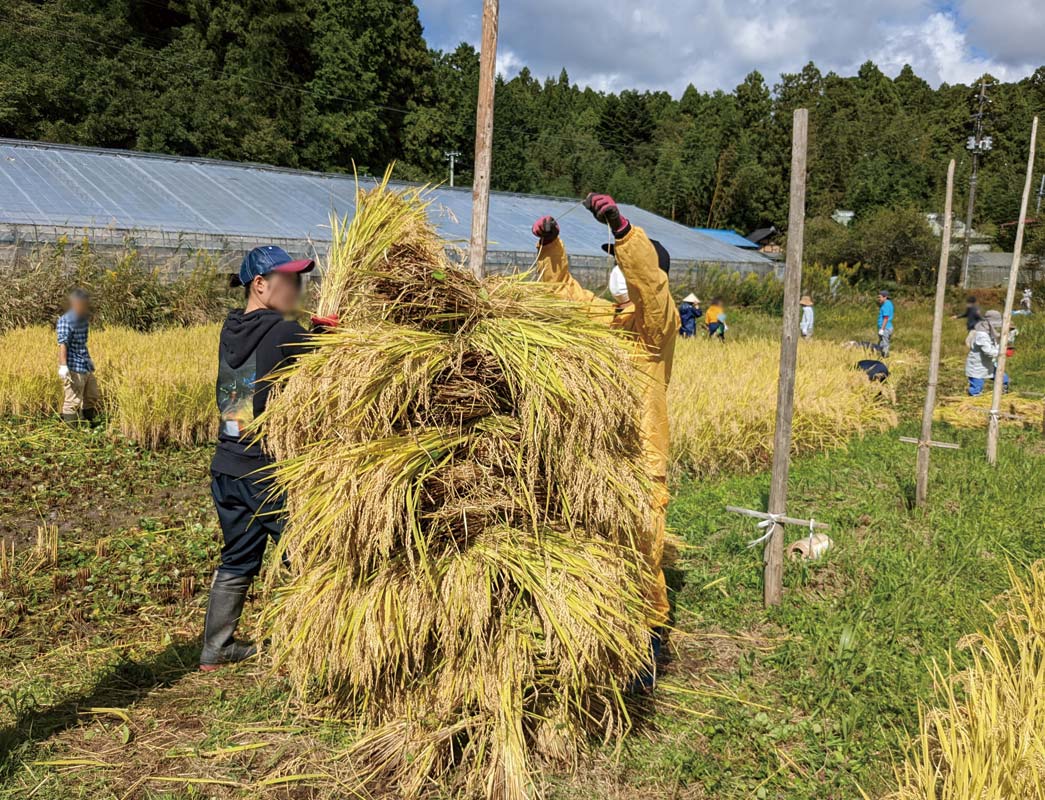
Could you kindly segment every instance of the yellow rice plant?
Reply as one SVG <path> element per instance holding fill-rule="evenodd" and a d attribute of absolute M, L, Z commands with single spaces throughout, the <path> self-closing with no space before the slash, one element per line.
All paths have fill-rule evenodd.
<path fill-rule="evenodd" d="M 941 398 L 935 412 L 935 419 L 963 429 L 986 429 L 992 401 L 992 387 L 989 381 L 983 394 L 972 398 L 966 395 Z M 999 425 L 1013 427 L 1038 427 L 1042 424 L 1043 406 L 1041 400 L 1033 400 L 1012 395 L 1003 395 L 1000 410 L 1005 416 L 999 418 Z"/>
<path fill-rule="evenodd" d="M 1045 563 L 1037 562 L 1025 580 L 1010 569 L 1012 587 L 992 629 L 966 639 L 962 645 L 971 651 L 972 665 L 955 675 L 953 661 L 949 661 L 947 673 L 934 663 L 933 676 L 941 705 L 919 711 L 919 733 L 909 742 L 906 760 L 898 774 L 899 788 L 889 797 L 893 800 L 1045 800 Z"/>
<path fill-rule="evenodd" d="M 352 224 L 337 222 L 319 309 L 341 314 L 339 329 L 314 337 L 314 349 L 281 375 L 259 424 L 277 461 L 274 481 L 287 496 L 287 524 L 279 549 L 289 557 L 288 571 L 269 574 L 274 599 L 263 621 L 275 668 L 288 675 L 299 695 L 359 723 L 361 734 L 349 753 L 366 786 L 409 798 L 435 793 L 517 800 L 535 796 L 544 763 L 575 764 L 591 737 L 618 743 L 629 724 L 622 694 L 643 665 L 650 646 L 644 588 L 651 579 L 636 538 L 649 524 L 653 490 L 640 469 L 639 392 L 630 343 L 533 282 L 508 277 L 479 280 L 448 262 L 417 191 L 391 192 L 385 185 L 359 194 Z"/>
<path fill-rule="evenodd" d="M 153 447 L 169 442 L 186 445 L 211 439 L 216 432 L 217 420 L 214 397 L 217 366 L 218 325 L 207 325 L 145 333 L 122 328 L 92 330 L 88 344 L 95 364 L 104 409 L 110 426 L 143 445 Z M 11 330 L 0 334 L 0 414 L 20 416 L 58 413 L 62 402 L 62 386 L 57 374 L 57 347 L 54 330 L 44 325 Z"/>
<path fill-rule="evenodd" d="M 756 470 L 771 463 L 779 363 L 779 340 L 751 339 L 723 343 L 703 338 L 678 340 L 669 395 L 673 468 L 678 472 L 702 476 Z M 800 343 L 795 389 L 792 448 L 794 455 L 844 446 L 851 436 L 890 428 L 897 423 L 896 415 L 880 386 L 869 382 L 863 372 L 853 368 L 858 356 L 837 344 L 816 340 Z"/>

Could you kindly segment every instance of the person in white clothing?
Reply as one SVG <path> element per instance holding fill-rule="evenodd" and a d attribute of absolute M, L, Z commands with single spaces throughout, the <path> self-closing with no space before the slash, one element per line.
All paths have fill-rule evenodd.
<path fill-rule="evenodd" d="M 965 372 L 968 382 L 968 396 L 977 396 L 982 394 L 986 380 L 995 378 L 997 366 L 996 361 L 1001 345 L 1002 315 L 996 310 L 989 310 L 969 333 L 966 340 L 969 351 L 967 356 Z M 1004 385 L 1008 387 L 1008 375 L 1003 376 Z"/>
<path fill-rule="evenodd" d="M 809 295 L 803 295 L 800 300 L 801 309 L 800 330 L 801 336 L 806 339 L 812 338 L 814 325 L 814 314 L 813 301 Z"/>

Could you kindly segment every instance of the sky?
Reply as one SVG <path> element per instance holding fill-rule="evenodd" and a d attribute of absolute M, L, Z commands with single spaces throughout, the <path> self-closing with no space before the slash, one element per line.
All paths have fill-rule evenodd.
<path fill-rule="evenodd" d="M 771 86 L 782 72 L 796 72 L 812 59 L 823 72 L 852 75 L 864 61 L 872 60 L 887 74 L 894 77 L 906 62 L 935 88 L 942 82 L 969 84 L 985 72 L 1007 82 L 1030 74 L 1045 62 L 1045 16 L 1043 0 L 955 0 L 945 3 L 926 0 L 706 0 L 504 0 L 500 5 L 498 72 L 509 78 L 525 65 L 538 77 L 557 75 L 564 66 L 573 82 L 608 91 L 631 89 L 667 90 L 677 97 L 690 82 L 702 91 L 733 89 L 751 70 L 759 70 Z M 446 50 L 465 40 L 479 47 L 482 0 L 416 0 L 429 45 Z"/>

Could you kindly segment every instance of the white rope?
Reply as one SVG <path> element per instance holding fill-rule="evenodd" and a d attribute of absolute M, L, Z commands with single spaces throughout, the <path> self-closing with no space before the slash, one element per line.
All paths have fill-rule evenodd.
<path fill-rule="evenodd" d="M 778 514 L 768 514 L 768 517 L 756 524 L 759 529 L 768 529 L 763 535 L 747 543 L 747 548 L 752 548 L 768 540 L 772 535 L 774 531 L 775 525 L 779 523 L 782 515 Z"/>

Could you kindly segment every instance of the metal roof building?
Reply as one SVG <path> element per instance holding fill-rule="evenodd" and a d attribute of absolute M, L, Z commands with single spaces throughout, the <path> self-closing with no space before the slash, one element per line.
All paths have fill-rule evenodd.
<path fill-rule="evenodd" d="M 692 229 L 699 233 L 712 237 L 719 241 L 732 246 L 745 249 L 758 250 L 759 245 L 732 230 L 696 227 Z"/>
<path fill-rule="evenodd" d="M 355 178 L 350 175 L 309 172 L 252 164 L 0 139 L 0 243 L 49 241 L 63 234 L 119 244 L 129 237 L 140 247 L 219 250 L 231 255 L 262 243 L 278 243 L 293 253 L 324 253 L 330 237 L 329 215 L 351 215 L 354 209 Z M 607 233 L 573 199 L 495 192 L 490 197 L 488 262 L 492 265 L 530 265 L 534 254 L 531 222 L 546 212 L 560 218 L 565 242 L 578 265 L 605 266 L 605 257 L 600 248 Z M 738 271 L 771 272 L 773 263 L 758 254 L 749 253 L 634 206 L 622 205 L 624 214 L 667 247 L 674 266 L 714 264 Z M 469 189 L 433 188 L 430 217 L 446 240 L 465 243 L 470 232 L 471 194 Z"/>

